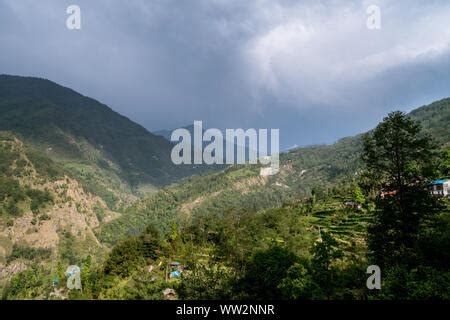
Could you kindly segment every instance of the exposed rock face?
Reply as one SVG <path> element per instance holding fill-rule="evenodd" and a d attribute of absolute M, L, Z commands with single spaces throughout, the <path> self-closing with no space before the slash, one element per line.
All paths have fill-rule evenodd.
<path fill-rule="evenodd" d="M 100 223 L 95 213 L 95 208 L 107 209 L 106 205 L 102 199 L 87 193 L 83 190 L 76 180 L 68 178 L 38 186 L 34 186 L 50 191 L 54 197 L 54 204 L 45 208 L 41 213 L 37 214 L 27 211 L 14 220 L 14 225 L 6 228 L 0 228 L 0 235 L 10 239 L 13 243 L 24 242 L 32 247 L 51 248 L 56 247 L 58 243 L 59 233 L 64 230 L 76 236 L 84 238 L 89 235 L 99 244 L 92 230 L 99 227 Z M 45 214 L 45 220 L 39 220 Z"/>
<path fill-rule="evenodd" d="M 13 275 L 26 269 L 27 268 L 24 262 L 13 262 L 6 266 L 1 266 L 0 264 L 0 279 L 9 277 Z"/>
<path fill-rule="evenodd" d="M 21 141 L 14 137 L 0 141 L 0 146 L 11 162 L 11 170 L 7 172 L 10 181 L 17 181 L 19 188 L 24 196 L 17 204 L 20 209 L 19 213 L 13 214 L 4 211 L 0 216 L 0 278 L 7 278 L 18 272 L 25 270 L 30 261 L 23 259 L 13 260 L 8 263 L 8 257 L 11 253 L 14 245 L 18 245 L 23 247 L 51 249 L 53 253 L 52 260 L 56 257 L 63 233 L 73 235 L 76 243 L 82 243 L 83 248 L 90 254 L 106 250 L 96 237 L 94 230 L 99 227 L 101 223 L 96 213 L 102 211 L 102 219 L 110 220 L 117 216 L 109 210 L 105 202 L 99 197 L 86 192 L 77 180 L 67 175 L 62 175 L 56 178 L 51 178 L 39 173 L 34 164 L 27 156 L 27 148 Z M 50 195 L 52 200 L 44 203 L 37 210 L 31 211 L 31 200 L 27 195 L 26 190 L 36 190 Z"/>

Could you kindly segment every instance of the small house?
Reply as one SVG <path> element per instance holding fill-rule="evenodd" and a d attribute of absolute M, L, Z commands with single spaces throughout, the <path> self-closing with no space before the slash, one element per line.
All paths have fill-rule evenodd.
<path fill-rule="evenodd" d="M 397 194 L 397 191 L 396 190 L 392 190 L 392 191 L 382 189 L 380 193 L 380 195 L 381 199 L 385 199 L 387 197 L 393 196 Z"/>
<path fill-rule="evenodd" d="M 430 194 L 434 197 L 449 197 L 450 184 L 450 180 L 446 179 L 442 180 L 437 180 L 431 183 L 430 188 Z"/>

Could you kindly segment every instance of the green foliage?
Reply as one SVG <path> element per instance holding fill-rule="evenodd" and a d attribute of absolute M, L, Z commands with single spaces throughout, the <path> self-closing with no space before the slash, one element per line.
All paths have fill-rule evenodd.
<path fill-rule="evenodd" d="M 21 200 L 23 199 L 23 192 L 17 180 L 13 178 L 5 176 L 0 175 L 0 199 L 3 200 L 6 198 L 12 199 L 16 203 Z"/>
<path fill-rule="evenodd" d="M 363 158 L 372 177 L 374 184 L 384 187 L 396 194 L 378 198 L 376 215 L 376 219 L 370 229 L 369 246 L 377 263 L 382 267 L 387 263 L 391 264 L 396 260 L 411 259 L 415 254 L 420 229 L 437 213 L 441 206 L 430 196 L 426 185 L 434 176 L 435 172 L 431 166 L 437 164 L 435 148 L 431 138 L 422 134 L 420 126 L 401 112 L 394 112 L 384 119 L 371 134 L 365 137 Z"/>
<path fill-rule="evenodd" d="M 46 155 L 41 152 L 41 150 L 37 149 L 32 145 L 27 145 L 26 149 L 26 153 L 28 160 L 32 163 L 38 174 L 52 181 L 59 179 L 63 177 L 65 173 L 61 166 Z"/>
<path fill-rule="evenodd" d="M 14 260 L 18 259 L 22 259 L 31 260 L 37 262 L 50 258 L 51 254 L 51 249 L 43 248 L 35 248 L 24 246 L 17 245 L 15 244 L 12 249 L 12 253 L 8 256 L 7 261 L 8 263 Z"/>
<path fill-rule="evenodd" d="M 450 177 L 450 148 L 448 148 L 442 152 L 442 160 L 440 166 L 440 175 L 443 177 Z"/>
<path fill-rule="evenodd" d="M 397 190 L 400 194 L 407 185 L 421 182 L 435 174 L 434 169 L 437 165 L 435 146 L 431 137 L 422 133 L 421 126 L 403 113 L 398 111 L 391 113 L 370 133 L 364 136 L 364 152 L 362 156 L 368 169 L 371 173 L 374 179 L 378 180 L 385 188 Z"/>
<path fill-rule="evenodd" d="M 313 294 L 312 293 L 316 288 L 310 272 L 307 267 L 299 263 L 295 263 L 294 265 L 289 268 L 286 274 L 286 277 L 282 280 L 278 286 L 279 290 L 282 292 L 283 298 L 288 299 L 304 299 L 311 298 Z"/>
<path fill-rule="evenodd" d="M 359 204 L 362 205 L 365 203 L 365 197 L 360 187 L 358 186 L 356 186 L 353 193 L 354 200 Z"/>
<path fill-rule="evenodd" d="M 116 245 L 111 252 L 104 266 L 104 273 L 107 275 L 116 275 L 122 277 L 126 277 L 132 274 L 134 271 L 144 267 L 148 259 L 156 259 L 160 247 L 157 232 L 149 228 L 145 234 L 138 238 L 132 237 L 123 240 Z"/>
<path fill-rule="evenodd" d="M 385 187 L 394 193 L 386 196 L 377 198 L 374 223 L 370 226 L 368 240 L 370 259 L 381 268 L 386 276 L 382 291 L 378 298 L 413 299 L 443 298 L 448 297 L 449 280 L 448 275 L 448 257 L 446 253 L 448 240 L 443 234 L 448 231 L 448 223 L 442 223 L 440 213 L 444 208 L 441 202 L 431 196 L 428 190 L 428 182 L 437 176 L 439 165 L 438 152 L 430 137 L 422 135 L 420 126 L 400 112 L 396 112 L 389 115 L 371 134 L 366 137 L 363 157 L 371 174 L 372 184 Z"/>
<path fill-rule="evenodd" d="M 49 275 L 45 273 L 43 269 L 36 264 L 34 264 L 26 270 L 14 275 L 6 289 L 4 290 L 3 295 L 4 299 L 11 300 L 45 299 L 50 291 L 51 281 Z"/>
<path fill-rule="evenodd" d="M 317 287 L 324 291 L 324 296 L 329 300 L 333 293 L 336 288 L 336 284 L 338 280 L 337 269 L 333 264 L 334 261 L 343 257 L 343 252 L 338 248 L 338 244 L 336 240 L 326 232 L 321 232 L 321 241 L 316 243 L 312 250 L 312 254 L 311 267 L 313 271 L 312 273 L 312 277 Z"/>
<path fill-rule="evenodd" d="M 80 258 L 76 253 L 75 249 L 76 241 L 75 237 L 69 232 L 67 231 L 63 231 L 60 237 L 59 247 L 58 249 L 60 260 L 67 264 L 68 265 L 76 265 L 80 262 Z"/>
<path fill-rule="evenodd" d="M 292 265 L 297 262 L 298 258 L 291 252 L 281 247 L 276 246 L 264 251 L 259 251 L 254 254 L 246 267 L 246 271 L 243 277 L 239 282 L 239 286 L 250 299 L 281 299 L 281 290 L 278 288 L 281 282 L 286 276 L 287 272 Z"/>
<path fill-rule="evenodd" d="M 92 262 L 92 258 L 91 256 L 87 256 L 85 260 L 83 262 L 81 268 L 81 274 L 80 274 L 83 291 L 83 295 L 88 298 L 92 299 L 93 297 L 94 292 L 96 288 L 95 287 L 97 280 L 97 276 L 93 267 Z"/>
<path fill-rule="evenodd" d="M 413 119 L 420 122 L 425 132 L 433 136 L 439 145 L 445 146 L 449 147 L 450 145 L 449 136 L 450 138 L 450 97 L 433 103 L 429 105 L 413 110 L 410 114 Z"/>
<path fill-rule="evenodd" d="M 105 214 L 105 210 L 102 207 L 96 206 L 94 208 L 94 213 L 95 213 L 97 218 L 99 222 L 102 222 L 104 218 Z"/>
<path fill-rule="evenodd" d="M 327 233 L 323 232 L 320 240 L 311 248 L 312 260 L 304 260 L 299 263 L 294 264 L 288 271 L 285 278 L 281 281 L 278 287 L 281 291 L 284 298 L 289 299 L 313 299 L 317 300 L 334 299 L 362 299 L 365 295 L 365 290 L 362 285 L 365 281 L 364 268 L 364 263 L 361 267 L 361 262 L 357 260 L 353 260 L 343 265 L 340 263 L 345 253 L 338 246 L 337 242 L 332 236 Z"/>
<path fill-rule="evenodd" d="M 235 296 L 232 285 L 234 281 L 233 275 L 229 269 L 219 264 L 210 263 L 208 264 L 194 264 L 194 265 L 188 275 L 183 275 L 182 280 L 176 289 L 180 299 L 197 300 L 206 300 L 229 299 Z"/>
<path fill-rule="evenodd" d="M 33 213 L 39 213 L 41 207 L 48 203 L 53 203 L 53 197 L 49 191 L 47 190 L 44 191 L 36 189 L 29 189 L 26 191 L 26 195 L 31 199 L 30 208 Z"/>

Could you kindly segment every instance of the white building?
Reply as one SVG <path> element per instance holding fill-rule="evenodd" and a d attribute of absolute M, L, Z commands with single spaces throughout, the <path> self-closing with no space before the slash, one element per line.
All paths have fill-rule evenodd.
<path fill-rule="evenodd" d="M 430 188 L 430 194 L 435 197 L 449 197 L 450 185 L 450 180 L 439 180 L 432 182 Z"/>

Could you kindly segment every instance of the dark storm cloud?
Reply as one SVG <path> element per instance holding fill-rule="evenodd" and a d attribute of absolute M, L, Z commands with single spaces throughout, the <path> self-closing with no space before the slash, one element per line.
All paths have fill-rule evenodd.
<path fill-rule="evenodd" d="M 450 37 L 450 4 L 446 1 L 316 1 L 258 0 L 248 1 L 228 0 L 158 1 L 154 0 L 50 1 L 0 0 L 0 73 L 40 76 L 50 79 L 106 103 L 119 112 L 153 130 L 187 125 L 201 119 L 209 127 L 275 127 L 281 129 L 282 146 L 333 141 L 340 137 L 366 130 L 377 123 L 387 111 L 397 108 L 405 110 L 450 95 L 449 41 Z M 72 31 L 65 27 L 66 9 L 71 3 L 81 6 L 82 30 Z M 366 26 L 366 8 L 372 4 L 380 5 L 382 17 L 382 30 L 368 30 Z"/>

